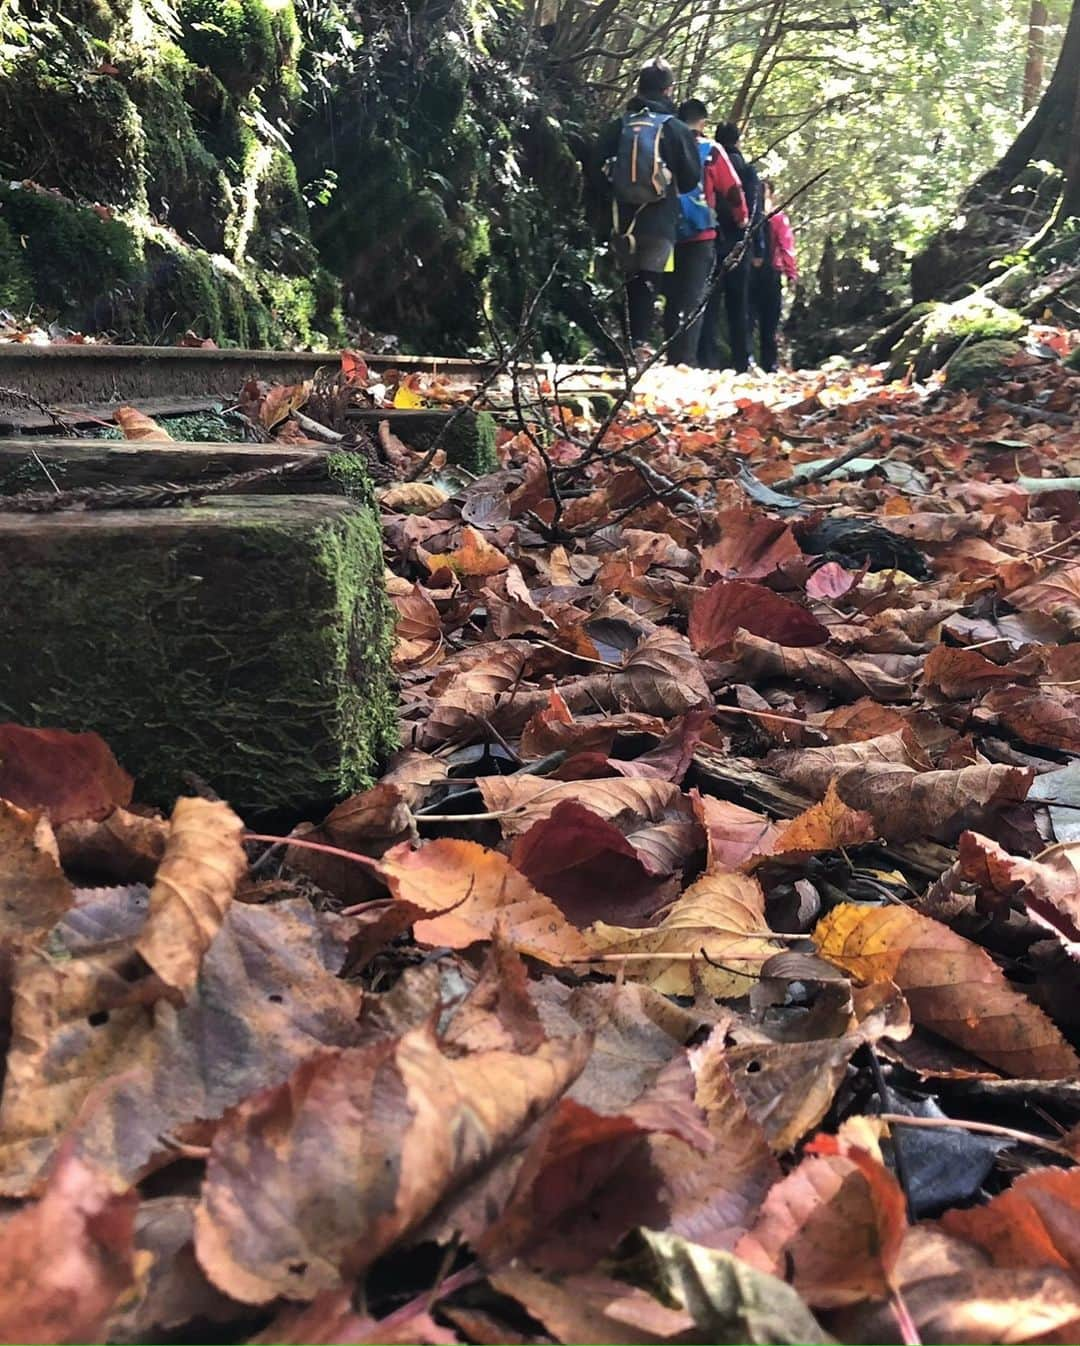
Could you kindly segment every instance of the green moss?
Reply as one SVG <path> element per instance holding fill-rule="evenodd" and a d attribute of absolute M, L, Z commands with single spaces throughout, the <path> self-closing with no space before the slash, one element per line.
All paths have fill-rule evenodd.
<path fill-rule="evenodd" d="M 0 575 L 6 599 L 0 610 L 0 712 L 5 719 L 99 731 L 137 777 L 139 799 L 168 806 L 183 786 L 182 772 L 195 770 L 240 809 L 299 808 L 367 786 L 393 741 L 395 712 L 388 668 L 392 629 L 383 587 L 378 517 L 372 510 L 332 510 L 317 499 L 255 498 L 181 510 L 96 516 L 91 526 L 73 517 L 35 520 L 32 530 L 0 520 Z"/>
<path fill-rule="evenodd" d="M 125 303 L 142 273 L 142 250 L 140 240 L 126 224 L 102 217 L 91 209 L 79 208 L 55 195 L 0 184 L 0 216 L 21 254 L 33 286 L 33 299 L 48 316 L 62 315 L 75 326 L 90 330 L 107 327 L 116 308 Z"/>
<path fill-rule="evenodd" d="M 961 346 L 993 340 L 1008 340 L 1019 335 L 1027 326 L 1026 320 L 1014 311 L 1005 308 L 983 294 L 977 292 L 952 304 L 936 303 L 928 305 L 923 316 L 912 322 L 894 349 L 886 377 L 890 379 L 900 377 L 913 365 L 917 378 L 925 378 L 945 364 Z"/>
<path fill-rule="evenodd" d="M 442 440 L 448 463 L 464 468 L 475 476 L 482 476 L 499 470 L 500 466 L 496 449 L 496 424 L 490 413 L 465 410 L 449 427 Z"/>
<path fill-rule="evenodd" d="M 0 77 L 0 124 L 5 129 L 0 141 L 0 177 L 17 180 L 29 178 L 45 186 L 55 187 L 72 197 L 124 207 L 145 208 L 145 144 L 139 112 L 119 81 L 113 78 L 85 76 L 79 80 L 58 75 L 42 62 L 26 61 Z"/>
<path fill-rule="evenodd" d="M 338 288 L 334 282 L 318 272 L 312 277 L 290 277 L 262 271 L 258 277 L 258 285 L 270 314 L 270 328 L 274 341 L 288 345 L 320 348 L 340 343 L 344 335 L 340 309 L 335 301 L 339 298 Z"/>
<path fill-rule="evenodd" d="M 33 282 L 20 245 L 4 220 L 0 217 L 0 309 L 7 309 L 19 314 L 25 313 L 30 307 L 33 299 Z"/>
<path fill-rule="evenodd" d="M 1005 362 L 1021 350 L 1019 343 L 1005 339 L 980 340 L 957 351 L 948 364 L 946 371 L 946 386 L 956 389 L 968 389 L 976 387 L 1003 374 Z"/>

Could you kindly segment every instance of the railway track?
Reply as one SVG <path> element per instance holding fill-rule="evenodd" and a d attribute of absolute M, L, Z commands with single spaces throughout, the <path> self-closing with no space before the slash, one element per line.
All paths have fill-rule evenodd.
<path fill-rule="evenodd" d="M 181 415 L 204 410 L 235 398 L 240 388 L 250 379 L 289 384 L 311 379 L 319 369 L 336 367 L 338 358 L 334 353 L 95 345 L 40 345 L 0 344 L 0 435 L 48 432 L 55 420 L 31 407 L 3 403 L 3 388 L 30 396 L 76 425 L 111 420 L 111 407 L 131 403 L 152 416 Z M 407 373 L 423 373 L 472 384 L 482 380 L 496 368 L 491 360 L 429 356 L 364 355 L 369 368 L 375 375 L 392 369 Z M 574 392 L 599 391 L 615 377 L 614 371 L 593 366 L 575 368 Z"/>

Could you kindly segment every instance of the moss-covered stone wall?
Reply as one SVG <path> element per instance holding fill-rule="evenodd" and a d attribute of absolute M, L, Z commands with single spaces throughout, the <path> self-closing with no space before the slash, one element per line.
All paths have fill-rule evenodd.
<path fill-rule="evenodd" d="M 583 222 L 581 170 L 571 145 L 580 131 L 553 100 L 539 96 L 527 73 L 530 35 L 507 0 L 479 9 L 469 0 L 413 0 L 399 6 L 333 0 L 36 0 L 0 10 L 0 184 L 0 227 L 0 308 L 130 340 L 173 341 L 189 328 L 222 344 L 331 345 L 343 338 L 342 305 L 356 324 L 399 335 L 406 347 L 464 351 L 487 340 L 487 319 L 512 330 L 527 295 L 562 254 L 561 288 L 572 311 L 592 264 L 592 236 Z M 555 355 L 580 356 L 582 338 L 564 317 L 546 323 L 541 342 Z"/>

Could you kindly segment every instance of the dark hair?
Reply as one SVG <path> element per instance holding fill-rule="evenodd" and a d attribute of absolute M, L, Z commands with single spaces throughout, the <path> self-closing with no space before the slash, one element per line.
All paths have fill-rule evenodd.
<path fill-rule="evenodd" d="M 674 86 L 674 73 L 672 68 L 664 59 L 657 57 L 643 66 L 639 72 L 637 90 L 641 96 L 648 97 L 662 94 Z"/>
<path fill-rule="evenodd" d="M 707 106 L 698 98 L 689 98 L 678 107 L 678 118 L 687 124 L 706 120 L 708 113 Z"/>
<path fill-rule="evenodd" d="M 718 125 L 715 138 L 724 149 L 736 148 L 739 143 L 741 134 L 738 124 L 733 122 L 726 122 Z"/>

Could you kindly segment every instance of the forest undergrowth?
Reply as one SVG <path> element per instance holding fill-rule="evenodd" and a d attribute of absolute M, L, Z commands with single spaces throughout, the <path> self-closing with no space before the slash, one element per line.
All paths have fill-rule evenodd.
<path fill-rule="evenodd" d="M 0 1339 L 29 1341 L 518 1342 L 1070 1342 L 1080 1330 L 1080 997 L 1080 511 L 1080 383 L 1064 332 L 1045 328 L 982 390 L 887 383 L 869 368 L 740 379 L 655 369 L 622 405 L 512 387 L 518 420 L 499 431 L 500 471 L 477 479 L 404 445 L 385 426 L 368 452 L 378 472 L 401 687 L 401 748 L 379 782 L 283 840 L 252 831 L 209 789 L 157 817 L 99 739 L 9 726 L 0 729 L 0 925 L 12 1007 L 0 1117 L 0 1193 L 13 1202 L 0 1231 Z M 282 440 L 303 443 L 330 403 L 307 389 L 262 389 L 250 411 Z M 462 400 L 469 392 L 418 377 L 372 393 L 361 361 L 347 360 L 336 401 Z"/>

